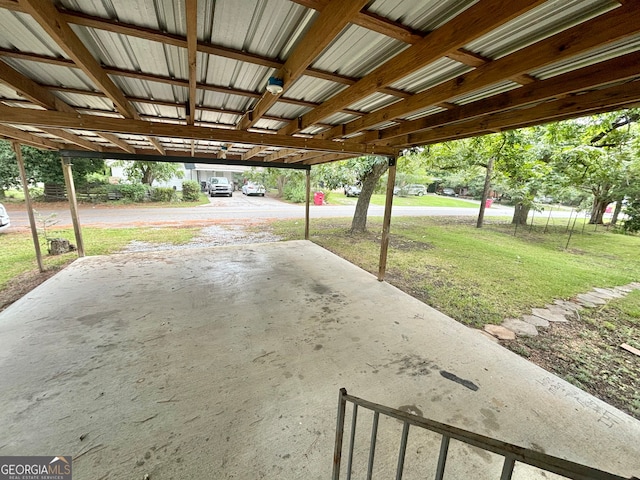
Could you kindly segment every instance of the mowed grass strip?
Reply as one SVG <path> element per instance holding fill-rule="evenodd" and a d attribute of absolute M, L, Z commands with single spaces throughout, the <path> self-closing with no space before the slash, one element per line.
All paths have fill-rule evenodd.
<path fill-rule="evenodd" d="M 475 228 L 475 218 L 399 217 L 392 221 L 386 280 L 462 323 L 477 327 L 530 313 L 531 307 L 541 307 L 557 298 L 567 298 L 590 290 L 593 286 L 608 287 L 627 284 L 640 278 L 639 237 L 614 234 L 602 228 L 598 231 L 574 232 L 569 247 L 565 249 L 568 237 L 565 226 L 551 226 L 547 233 L 543 233 L 543 226 L 520 228 L 514 237 L 514 227 L 506 223 L 489 223 L 482 229 Z M 381 218 L 370 218 L 368 224 L 369 233 L 361 236 L 349 235 L 350 219 L 313 219 L 311 226 L 312 240 L 371 273 L 377 274 L 381 225 Z M 300 238 L 300 222 L 280 221 L 273 224 L 274 233 L 285 238 Z"/>
<path fill-rule="evenodd" d="M 479 208 L 479 202 L 431 194 L 421 196 L 393 196 L 393 206 L 410 206 L 433 207 L 468 208 Z M 357 197 L 346 197 L 342 192 L 330 192 L 327 198 L 327 202 L 332 205 L 355 205 L 357 201 Z M 385 205 L 386 194 L 373 194 L 369 204 L 382 206 Z"/>
<path fill-rule="evenodd" d="M 130 241 L 135 240 L 158 244 L 162 243 L 181 244 L 187 243 L 201 230 L 197 228 L 124 228 L 104 229 L 87 227 L 82 229 L 86 255 L 102 255 L 116 252 L 123 249 Z M 31 234 L 27 231 L 0 233 L 0 263 L 3 267 L 0 271 L 0 290 L 6 287 L 9 281 L 13 278 L 37 268 L 37 264 Z M 41 237 L 41 247 L 45 269 L 56 269 L 78 257 L 76 252 L 55 256 L 47 255 L 47 248 L 45 240 Z M 59 237 L 68 239 L 71 243 L 75 243 L 73 230 L 67 229 L 51 229 L 47 235 L 52 238 Z"/>

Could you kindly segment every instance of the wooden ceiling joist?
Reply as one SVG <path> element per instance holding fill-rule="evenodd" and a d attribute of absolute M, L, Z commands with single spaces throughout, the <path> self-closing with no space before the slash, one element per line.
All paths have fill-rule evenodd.
<path fill-rule="evenodd" d="M 100 90 L 104 92 L 123 116 L 134 119 L 139 118 L 136 110 L 126 99 L 123 92 L 113 82 L 101 66 L 63 18 L 53 3 L 49 0 L 20 0 L 20 4 L 28 14 L 32 16 L 57 44 L 94 83 Z M 161 154 L 164 150 L 158 140 L 152 137 L 148 140 Z"/>
<path fill-rule="evenodd" d="M 492 2 L 478 2 L 439 28 L 377 68 L 350 87 L 340 92 L 315 109 L 302 116 L 301 121 L 292 123 L 280 130 L 281 134 L 292 134 L 324 119 L 328 116 L 376 92 L 378 88 L 387 86 L 397 81 L 455 50 L 523 13 L 543 3 L 545 0 L 496 0 Z"/>
<path fill-rule="evenodd" d="M 600 16 L 494 61 L 487 63 L 468 73 L 415 95 L 408 99 L 397 102 L 346 124 L 323 133 L 321 137 L 327 139 L 359 132 L 383 122 L 404 116 L 465 94 L 479 90 L 508 78 L 527 73 L 531 70 L 578 55 L 601 45 L 613 42 L 640 32 L 640 23 L 629 20 L 633 12 L 640 8 L 640 0 L 631 0 L 623 6 Z"/>
<path fill-rule="evenodd" d="M 395 138 L 384 144 L 399 147 L 420 144 L 424 145 L 477 135 L 483 132 L 492 132 L 519 128 L 524 126 L 556 121 L 588 115 L 601 112 L 606 108 L 610 110 L 640 103 L 640 81 L 633 81 L 618 85 L 570 96 L 553 101 L 526 108 L 497 113 L 451 125 L 436 127 L 428 131 Z"/>
<path fill-rule="evenodd" d="M 340 32 L 349 22 L 352 17 L 361 10 L 369 0 L 331 0 L 315 20 L 295 49 L 289 56 L 277 76 L 283 80 L 283 94 L 298 79 L 302 76 L 307 68 L 324 49 Z M 245 130 L 253 126 L 277 101 L 280 94 L 274 94 L 266 90 L 252 110 L 252 115 L 245 115 L 238 124 L 239 130 Z"/>
<path fill-rule="evenodd" d="M 178 125 L 140 120 L 112 118 L 90 115 L 73 114 L 49 111 L 37 111 L 21 108 L 0 106 L 0 116 L 6 123 L 18 125 L 31 125 L 48 128 L 69 128 L 83 130 L 117 133 L 127 133 L 138 135 L 188 139 L 205 140 L 243 144 L 271 146 L 330 152 L 346 152 L 358 154 L 385 155 L 396 155 L 396 150 L 392 148 L 365 145 L 346 142 L 338 142 L 315 139 L 286 136 L 274 134 L 262 134 L 233 130 L 208 128 L 196 126 Z"/>
<path fill-rule="evenodd" d="M 593 89 L 611 83 L 640 78 L 640 74 L 637 67 L 640 63 L 640 51 L 639 51 L 544 80 L 539 81 L 485 100 L 478 101 L 444 112 L 438 113 L 400 125 L 384 129 L 367 132 L 365 136 L 365 143 L 376 142 L 382 143 L 393 138 L 413 133 L 466 120 L 472 120 L 487 115 L 524 106 L 528 104 L 537 103 L 551 99 L 558 98 L 587 89 Z"/>

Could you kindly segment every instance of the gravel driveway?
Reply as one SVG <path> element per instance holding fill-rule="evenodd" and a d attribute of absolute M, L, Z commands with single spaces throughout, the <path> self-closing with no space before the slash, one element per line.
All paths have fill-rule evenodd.
<path fill-rule="evenodd" d="M 202 228 L 199 235 L 186 244 L 176 245 L 169 243 L 162 244 L 137 241 L 130 242 L 126 248 L 122 250 L 123 253 L 136 252 L 168 250 L 175 250 L 216 246 L 258 243 L 276 242 L 281 240 L 281 238 L 267 232 L 256 232 L 248 231 L 241 225 L 215 225 Z"/>

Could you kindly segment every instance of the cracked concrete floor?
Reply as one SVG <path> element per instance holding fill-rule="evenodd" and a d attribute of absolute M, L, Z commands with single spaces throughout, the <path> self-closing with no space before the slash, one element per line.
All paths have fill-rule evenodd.
<path fill-rule="evenodd" d="M 141 252 L 80 259 L 0 314 L 0 455 L 73 455 L 75 480 L 120 479 L 251 478 L 330 479 L 338 389 L 343 386 L 354 395 L 506 441 L 630 477 L 637 474 L 640 422 L 583 392 L 413 298 L 308 241 L 156 252 Z M 467 446 L 452 444 L 447 474 L 454 478 L 499 476 L 500 464 L 496 457 Z M 435 435 L 411 430 L 404 479 L 432 477 L 439 440 Z M 400 424 L 396 421 L 381 421 L 374 478 L 386 478 L 395 470 Z M 519 465 L 513 478 L 551 478 Z M 358 430 L 367 447 L 370 418 L 361 415 Z M 360 451 L 355 455 L 358 468 L 367 462 Z"/>

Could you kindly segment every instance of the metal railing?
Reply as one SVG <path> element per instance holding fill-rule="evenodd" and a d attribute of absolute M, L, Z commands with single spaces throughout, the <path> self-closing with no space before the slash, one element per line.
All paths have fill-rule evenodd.
<path fill-rule="evenodd" d="M 332 480 L 340 480 L 346 409 L 347 401 L 353 404 L 349 446 L 347 457 L 346 480 L 351 480 L 356 433 L 356 424 L 359 407 L 372 411 L 373 417 L 371 432 L 366 480 L 372 479 L 380 414 L 403 422 L 396 472 L 395 476 L 396 480 L 402 480 L 408 438 L 410 426 L 426 429 L 441 435 L 440 450 L 435 473 L 435 480 L 442 480 L 444 476 L 450 440 L 453 439 L 504 457 L 500 480 L 510 480 L 516 463 L 519 462 L 572 479 L 581 480 L 629 480 L 622 477 L 533 450 L 527 449 L 445 424 L 371 402 L 347 394 L 346 389 L 341 388 L 339 398 L 333 470 Z"/>

